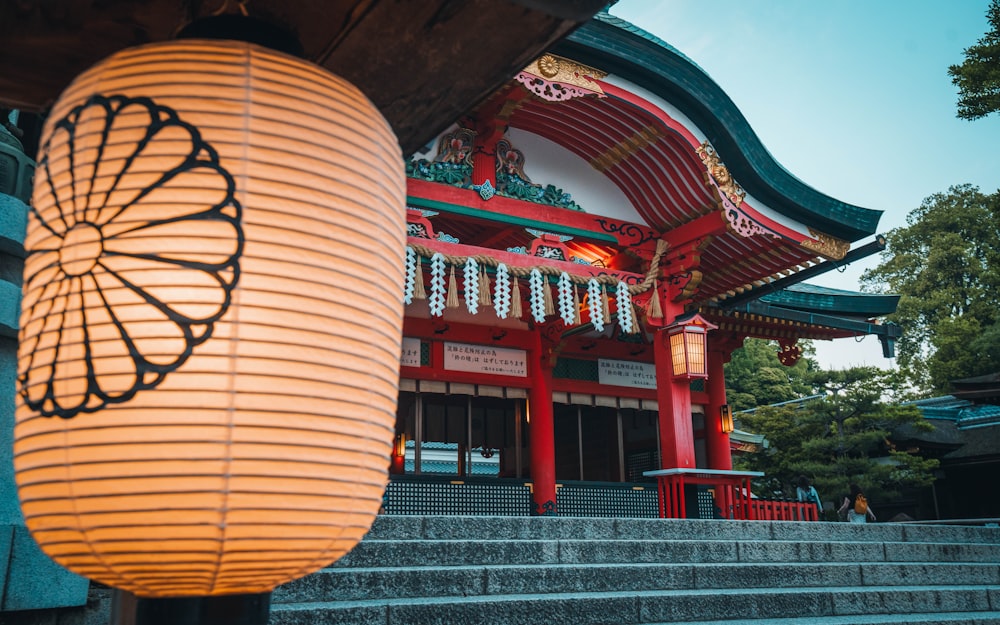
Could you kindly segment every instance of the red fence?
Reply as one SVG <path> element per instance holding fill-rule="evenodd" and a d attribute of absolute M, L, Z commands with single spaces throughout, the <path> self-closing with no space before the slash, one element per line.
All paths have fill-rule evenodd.
<path fill-rule="evenodd" d="M 818 511 L 816 503 L 809 503 L 792 501 L 752 499 L 750 504 L 752 519 L 778 521 L 818 521 Z"/>
<path fill-rule="evenodd" d="M 819 521 L 817 504 L 793 501 L 765 500 L 752 498 L 750 479 L 764 474 L 754 472 L 697 469 L 667 469 L 645 472 L 644 475 L 657 478 L 659 501 L 659 513 L 661 518 L 688 518 L 685 501 L 685 487 L 689 485 L 706 485 L 712 490 L 716 505 L 723 518 L 749 520 L 790 521 Z"/>

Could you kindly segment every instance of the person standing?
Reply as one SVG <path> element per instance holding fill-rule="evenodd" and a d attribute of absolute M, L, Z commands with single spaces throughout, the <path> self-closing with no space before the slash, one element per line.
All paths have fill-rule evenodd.
<path fill-rule="evenodd" d="M 796 493 L 798 502 L 815 503 L 817 507 L 817 511 L 818 519 L 822 512 L 822 504 L 816 490 L 810 483 L 809 479 L 804 475 L 800 475 L 797 481 Z"/>
<path fill-rule="evenodd" d="M 842 505 L 839 510 L 841 516 L 846 511 L 847 518 L 848 522 L 855 523 L 866 523 L 869 516 L 875 522 L 876 517 L 864 494 L 858 485 L 853 483 L 849 486 L 850 490 L 849 494 L 845 496 Z"/>

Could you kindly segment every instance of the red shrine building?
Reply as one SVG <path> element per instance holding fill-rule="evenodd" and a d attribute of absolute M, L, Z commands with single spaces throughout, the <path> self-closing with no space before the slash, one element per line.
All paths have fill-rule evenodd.
<path fill-rule="evenodd" d="M 747 337 L 776 339 L 785 365 L 799 359 L 799 339 L 827 340 L 875 333 L 889 357 L 900 328 L 875 321 L 895 308 L 896 298 L 811 287 L 803 280 L 882 248 L 884 241 L 858 244 L 874 234 L 881 212 L 846 204 L 810 188 L 775 162 L 732 102 L 703 71 L 671 46 L 604 12 L 525 69 L 408 160 L 408 235 L 404 332 L 396 442 L 386 506 L 387 513 L 460 513 L 706 516 L 747 518 L 738 501 L 749 488 L 748 476 L 732 470 L 731 454 L 747 442 L 734 440 L 722 366 Z M 660 478 L 659 498 L 649 475 Z"/>

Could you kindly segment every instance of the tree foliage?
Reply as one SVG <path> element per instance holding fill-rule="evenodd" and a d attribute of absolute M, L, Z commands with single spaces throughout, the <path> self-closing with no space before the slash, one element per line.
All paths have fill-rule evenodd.
<path fill-rule="evenodd" d="M 959 93 L 957 116 L 962 119 L 973 120 L 987 116 L 991 113 L 1000 111 L 1000 0 L 992 0 L 986 14 L 990 28 L 978 42 L 964 51 L 965 59 L 962 64 L 949 66 L 948 73 L 954 85 L 958 87 Z"/>
<path fill-rule="evenodd" d="M 918 450 L 897 450 L 891 442 L 892 432 L 904 425 L 925 431 L 932 428 L 913 406 L 899 406 L 898 393 L 902 379 L 897 372 L 868 367 L 856 367 L 841 371 L 813 371 L 808 374 L 812 386 L 822 397 L 797 404 L 763 408 L 737 415 L 741 428 L 764 435 L 770 444 L 763 452 L 736 457 L 736 464 L 740 469 L 765 472 L 765 476 L 756 483 L 757 493 L 767 497 L 794 498 L 794 483 L 800 474 L 809 477 L 824 501 L 838 502 L 850 483 L 858 483 L 873 501 L 889 501 L 897 497 L 903 489 L 926 486 L 933 481 L 932 471 L 938 466 L 938 460 L 921 458 Z"/>
<path fill-rule="evenodd" d="M 907 217 L 907 226 L 892 230 L 887 236 L 888 244 L 879 266 L 865 272 L 861 279 L 866 288 L 902 295 L 897 310 L 889 319 L 901 325 L 904 333 L 897 345 L 898 365 L 918 390 L 947 393 L 950 380 L 1000 371 L 1000 207 L 1000 194 L 985 195 L 972 185 L 961 185 L 929 197 Z"/>
<path fill-rule="evenodd" d="M 727 400 L 734 411 L 738 411 L 790 400 L 809 394 L 811 390 L 805 376 L 819 366 L 811 356 L 814 350 L 807 342 L 802 345 L 805 354 L 794 366 L 788 367 L 781 364 L 777 355 L 778 349 L 777 342 L 752 338 L 746 340 L 741 348 L 734 350 L 730 362 L 725 365 L 725 375 L 727 386 Z"/>

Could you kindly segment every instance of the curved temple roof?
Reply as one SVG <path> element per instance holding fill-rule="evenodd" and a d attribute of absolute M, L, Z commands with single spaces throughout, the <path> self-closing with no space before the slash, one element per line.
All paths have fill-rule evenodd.
<path fill-rule="evenodd" d="M 856 241 L 874 233 L 882 212 L 848 204 L 816 191 L 788 172 L 771 156 L 734 103 L 710 77 L 692 61 L 668 44 L 624 20 L 603 12 L 554 47 L 553 52 L 622 77 L 661 97 L 677 107 L 706 134 L 736 181 L 753 196 L 784 215 L 841 239 Z"/>

